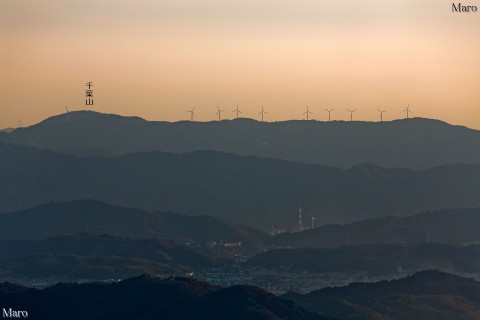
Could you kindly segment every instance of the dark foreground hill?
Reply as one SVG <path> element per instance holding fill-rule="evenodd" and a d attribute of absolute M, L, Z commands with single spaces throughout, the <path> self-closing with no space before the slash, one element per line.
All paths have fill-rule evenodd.
<path fill-rule="evenodd" d="M 317 223 L 342 223 L 368 218 L 389 215 L 405 215 L 441 208 L 480 207 L 480 165 L 452 165 L 421 171 L 402 169 L 387 169 L 373 165 L 360 165 L 346 170 L 318 165 L 311 165 L 280 160 L 240 156 L 210 151 L 200 151 L 180 155 L 160 152 L 140 153 L 115 158 L 103 157 L 75 157 L 37 149 L 0 143 L 0 212 L 14 211 L 31 207 L 50 201 L 66 201 L 86 198 L 149 210 L 173 211 L 191 215 L 211 215 L 265 229 L 272 230 L 272 225 L 290 230 L 296 227 L 299 205 L 303 210 L 304 224 L 309 225 L 311 217 L 317 217 Z"/>
<path fill-rule="evenodd" d="M 370 244 L 377 244 L 408 245 L 430 242 L 453 245 L 466 245 L 480 243 L 480 207 L 470 209 L 449 209 L 403 217 L 386 217 L 362 220 L 344 225 L 333 224 L 321 226 L 317 228 L 300 232 L 280 234 L 271 239 L 271 243 L 280 246 L 301 247 L 333 248 L 347 245 Z"/>
<path fill-rule="evenodd" d="M 465 163 L 473 163 L 480 164 L 480 132 L 465 127 L 453 126 L 440 121 L 420 118 L 382 122 L 354 122 L 334 121 L 330 122 L 308 121 L 291 121 L 268 123 L 247 119 L 215 121 L 205 123 L 185 121 L 173 123 L 167 122 L 150 122 L 137 117 L 125 117 L 88 111 L 71 112 L 67 123 L 65 114 L 53 117 L 33 126 L 16 130 L 9 134 L 0 134 L 1 141 L 27 145 L 76 154 L 116 155 L 155 150 L 178 153 L 207 149 L 245 155 L 251 155 L 343 167 L 345 168 L 364 163 L 374 163 L 385 167 L 426 168 L 448 164 Z"/>
<path fill-rule="evenodd" d="M 12 278 L 40 278 L 53 277 L 57 279 L 113 279 L 131 277 L 144 273 L 157 274 L 169 274 L 172 267 L 179 271 L 188 271 L 201 267 L 209 267 L 219 264 L 217 260 L 203 253 L 187 248 L 177 246 L 171 242 L 163 240 L 149 239 L 138 240 L 105 236 L 97 236 L 89 234 L 80 234 L 68 236 L 59 236 L 43 240 L 0 240 L 0 276 Z"/>
<path fill-rule="evenodd" d="M 180 244 L 188 242 L 203 243 L 209 241 L 220 241 L 229 242 L 240 241 L 248 243 L 260 243 L 265 241 L 269 236 L 260 231 L 251 228 L 206 216 L 191 217 L 169 212 L 149 212 L 142 210 L 108 204 L 91 200 L 81 200 L 68 202 L 54 202 L 17 212 L 0 214 L 0 239 L 43 239 L 60 235 L 66 235 L 84 232 L 95 234 L 106 234 L 118 237 L 127 237 L 137 239 L 154 238 L 171 240 Z"/>
<path fill-rule="evenodd" d="M 227 288 L 223 288 L 195 280 L 181 278 L 161 280 L 147 276 L 141 276 L 116 283 L 108 284 L 61 284 L 41 290 L 30 289 L 7 283 L 0 284 L 0 300 L 3 306 L 17 310 L 27 310 L 29 315 L 28 319 L 74 320 L 79 319 L 112 319 L 121 320 L 140 319 L 144 320 L 157 319 L 175 319 L 222 320 L 226 319 L 237 320 L 278 320 L 282 319 L 299 320 L 318 320 L 326 318 L 307 311 L 290 302 L 286 302 L 275 296 L 255 287 L 245 286 L 238 286 Z"/>
<path fill-rule="evenodd" d="M 388 245 L 370 245 L 348 246 L 332 249 L 316 249 L 312 248 L 290 249 L 277 249 L 258 254 L 247 261 L 247 265 L 265 268 L 284 268 L 298 272 L 309 271 L 320 273 L 345 273 L 364 272 L 369 275 L 393 276 L 401 272 L 413 273 L 419 270 L 434 269 L 458 273 L 476 273 L 480 268 L 480 245 L 474 245 L 466 247 L 459 247 L 428 243 L 410 246 Z"/>
<path fill-rule="evenodd" d="M 334 288 L 327 288 L 304 295 L 292 293 L 287 293 L 283 298 L 292 300 L 310 310 L 347 320 L 360 319 L 365 320 L 369 319 L 402 320 L 449 320 L 453 319 L 472 320 L 480 320 L 480 282 L 436 271 L 423 271 L 409 277 L 398 280 L 384 281 L 373 283 L 353 283 L 346 287 Z"/>

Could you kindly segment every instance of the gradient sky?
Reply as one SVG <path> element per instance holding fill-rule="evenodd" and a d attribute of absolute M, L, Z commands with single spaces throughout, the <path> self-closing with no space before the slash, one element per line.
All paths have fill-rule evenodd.
<path fill-rule="evenodd" d="M 234 117 L 233 110 L 238 103 L 244 116 L 257 118 L 262 104 L 268 113 L 265 120 L 272 121 L 303 118 L 305 107 L 309 104 L 313 119 L 326 120 L 328 116 L 323 108 L 335 108 L 331 119 L 346 120 L 350 117 L 345 108 L 356 108 L 355 119 L 378 121 L 377 108 L 388 109 L 383 118 L 389 120 L 404 117 L 402 112 L 409 103 L 415 116 L 435 118 L 480 129 L 480 14 L 453 14 L 448 0 L 243 0 L 239 1 L 219 0 L 81 0 L 0 0 L 0 86 L 0 128 L 17 126 L 19 118 L 27 126 L 64 111 L 64 105 L 75 111 L 85 108 L 84 83 L 91 80 L 94 84 L 95 111 L 140 116 L 150 120 L 174 121 L 188 119 L 187 109 L 195 104 L 198 121 L 215 120 L 216 104 L 226 110 L 225 117 Z M 479 0 L 470 0 L 465 3 L 480 5 Z"/>

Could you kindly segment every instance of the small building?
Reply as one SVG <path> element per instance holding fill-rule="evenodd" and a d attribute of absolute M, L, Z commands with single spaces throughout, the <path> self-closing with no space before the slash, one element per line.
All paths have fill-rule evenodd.
<path fill-rule="evenodd" d="M 241 247 L 241 242 L 231 242 L 229 243 L 224 243 L 224 246 L 228 248 L 233 247 Z"/>

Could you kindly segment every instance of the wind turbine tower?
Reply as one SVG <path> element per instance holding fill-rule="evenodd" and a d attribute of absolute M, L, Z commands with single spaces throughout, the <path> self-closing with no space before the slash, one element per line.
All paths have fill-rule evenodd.
<path fill-rule="evenodd" d="M 268 114 L 266 113 L 268 112 L 264 111 L 264 107 L 262 105 L 261 109 L 262 107 L 262 111 L 258 114 L 261 115 L 261 121 L 264 122 L 264 114 Z"/>
<path fill-rule="evenodd" d="M 313 113 L 309 111 L 309 107 L 307 106 L 306 112 L 303 113 L 306 115 L 306 119 L 308 122 L 309 118 L 309 114 L 311 114 Z"/>
<path fill-rule="evenodd" d="M 406 119 L 409 119 L 409 113 L 412 113 L 411 109 L 410 111 L 410 106 L 408 105 L 406 109 L 402 111 L 405 112 L 406 112 Z"/>
<path fill-rule="evenodd" d="M 355 109 L 353 110 L 347 109 L 348 112 L 350 112 L 350 121 L 353 121 L 353 113 L 357 110 Z"/>
<path fill-rule="evenodd" d="M 382 123 L 383 121 L 383 113 L 387 111 L 388 110 L 384 110 L 376 109 L 378 110 L 380 114 L 380 119 Z"/>
<path fill-rule="evenodd" d="M 239 118 L 239 114 L 241 114 L 240 110 L 239 109 L 239 105 L 237 105 L 236 109 L 232 111 L 236 113 L 236 118 L 238 119 Z"/>
<path fill-rule="evenodd" d="M 328 120 L 330 123 L 331 119 L 331 112 L 335 110 L 333 109 L 329 109 L 331 110 L 326 109 L 324 110 L 328 112 Z"/>
<path fill-rule="evenodd" d="M 194 111 L 196 107 L 193 107 L 192 110 L 187 110 L 186 112 L 190 113 L 191 115 L 190 120 L 193 121 L 195 115 Z"/>
<path fill-rule="evenodd" d="M 23 127 L 22 123 L 23 123 L 22 119 L 20 119 L 18 120 L 19 126 L 19 128 L 22 128 Z"/>
<path fill-rule="evenodd" d="M 218 121 L 221 121 L 221 112 L 225 112 L 225 111 L 221 109 L 217 106 L 217 110 L 218 110 L 216 114 L 218 114 Z"/>
<path fill-rule="evenodd" d="M 66 112 L 66 118 L 68 124 L 69 121 L 69 111 L 68 107 L 65 106 Z"/>

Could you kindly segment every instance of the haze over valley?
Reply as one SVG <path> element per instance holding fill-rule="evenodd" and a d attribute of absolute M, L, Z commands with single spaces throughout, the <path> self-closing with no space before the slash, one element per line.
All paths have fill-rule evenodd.
<path fill-rule="evenodd" d="M 229 313 L 226 309 L 213 309 L 211 304 L 222 296 L 227 307 L 234 298 L 241 306 L 239 319 L 250 318 L 251 302 L 261 313 L 294 319 L 375 319 L 379 318 L 406 319 L 414 313 L 417 319 L 446 318 L 458 313 L 463 319 L 476 319 L 480 306 L 471 293 L 477 289 L 480 272 L 479 250 L 480 206 L 480 135 L 478 131 L 427 119 L 412 119 L 381 123 L 296 121 L 267 123 L 244 119 L 204 123 L 190 122 L 151 122 L 140 119 L 85 111 L 55 116 L 33 126 L 0 132 L 0 275 L 5 282 L 0 287 L 0 297 L 13 305 L 24 305 L 41 315 L 49 313 L 38 301 L 47 305 L 59 300 L 57 293 L 85 299 L 84 292 L 91 290 L 92 297 L 107 291 L 114 296 L 128 290 L 160 297 L 166 289 L 179 291 L 173 303 L 180 305 L 193 296 L 200 315 L 210 309 L 219 319 Z M 100 314 L 114 302 L 106 300 L 93 308 Z M 53 284 L 70 281 L 88 283 L 70 287 Z M 155 300 L 145 300 L 144 305 L 155 313 Z M 139 301 L 130 300 L 123 302 L 134 309 Z M 433 281 L 447 281 L 444 287 L 432 286 Z M 387 295 L 372 294 L 381 288 Z M 174 314 L 179 312 L 166 308 L 163 312 Z"/>
<path fill-rule="evenodd" d="M 63 320 L 159 320 L 480 320 L 480 53 L 478 3 L 460 3 L 426 0 L 308 0 L 288 1 L 152 0 L 122 1 L 114 0 L 24 1 L 0 0 L 1 77 L 0 112 L 0 317 L 4 319 Z"/>

